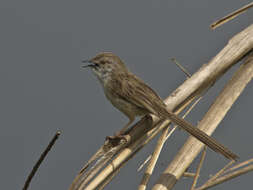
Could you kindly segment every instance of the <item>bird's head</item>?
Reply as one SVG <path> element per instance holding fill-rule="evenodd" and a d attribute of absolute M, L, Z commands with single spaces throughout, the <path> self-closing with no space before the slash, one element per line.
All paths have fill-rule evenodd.
<path fill-rule="evenodd" d="M 91 59 L 82 61 L 84 63 L 88 63 L 88 65 L 81 66 L 84 68 L 88 68 L 87 67 L 91 68 L 97 77 L 101 80 L 103 80 L 112 75 L 110 74 L 121 72 L 126 72 L 127 70 L 127 69 L 124 64 L 120 59 L 119 57 L 111 53 L 106 52 L 104 53 L 100 53 Z"/>

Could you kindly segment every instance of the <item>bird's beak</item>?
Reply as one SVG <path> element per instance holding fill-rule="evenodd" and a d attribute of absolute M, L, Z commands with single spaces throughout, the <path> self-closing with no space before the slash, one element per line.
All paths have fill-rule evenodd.
<path fill-rule="evenodd" d="M 84 68 L 91 67 L 92 68 L 96 66 L 91 62 L 93 61 L 90 60 L 83 60 L 82 63 L 90 63 L 87 65 L 83 65 L 80 67 Z"/>

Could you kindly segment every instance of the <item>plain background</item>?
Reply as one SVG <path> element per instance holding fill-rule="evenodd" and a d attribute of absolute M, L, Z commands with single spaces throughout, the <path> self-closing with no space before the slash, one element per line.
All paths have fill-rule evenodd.
<path fill-rule="evenodd" d="M 231 0 L 227 1 L 213 0 L 176 0 L 172 1 L 164 0 L 121 1 L 115 0 L 100 1 L 96 0 L 45 0 L 41 1 L 33 0 L 0 0 L 0 61 L 1 65 L 0 74 L 0 124 L 1 128 L 0 137 L 0 169 L 1 189 L 21 189 L 27 176 L 38 157 L 56 131 L 61 129 L 62 135 L 40 168 L 31 184 L 30 189 L 42 190 L 47 189 L 67 189 L 81 167 L 103 142 L 105 137 L 120 129 L 127 122 L 127 118 L 114 108 L 110 104 L 105 98 L 101 87 L 96 79 L 89 70 L 80 70 L 81 60 L 89 58 L 102 51 L 111 51 L 120 56 L 131 70 L 145 81 L 164 98 L 186 79 L 184 75 L 170 60 L 173 56 L 192 73 L 196 72 L 202 64 L 206 63 L 221 50 L 231 37 L 251 24 L 253 19 L 253 9 L 214 31 L 210 30 L 209 25 L 217 19 L 251 2 L 247 0 Z M 215 132 L 214 137 L 238 154 L 242 161 L 252 157 L 252 138 L 253 130 L 252 122 L 253 90 L 251 82 Z M 136 172 L 137 167 L 152 151 L 157 142 L 153 141 L 145 148 L 121 170 L 120 174 L 110 183 L 106 189 L 136 189 L 142 176 L 142 172 Z M 177 131 L 167 142 L 150 183 L 153 184 L 188 136 L 184 131 Z M 238 65 L 221 78 L 189 116 L 187 120 L 195 124 L 200 120 L 223 86 L 236 69 Z M 229 161 L 208 149 L 208 157 L 205 161 L 201 174 L 200 184 Z M 240 188 L 251 189 L 253 173 L 241 177 L 213 188 L 221 190 L 226 189 L 236 190 Z M 192 179 L 183 178 L 177 183 L 175 189 L 189 189 Z M 189 170 L 196 170 L 196 161 Z"/>

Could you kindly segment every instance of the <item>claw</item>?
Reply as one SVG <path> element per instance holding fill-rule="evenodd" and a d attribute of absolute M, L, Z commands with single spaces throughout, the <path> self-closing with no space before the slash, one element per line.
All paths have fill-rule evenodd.
<path fill-rule="evenodd" d="M 117 145 L 119 144 L 122 139 L 126 142 L 127 142 L 127 138 L 123 135 L 115 135 L 113 136 L 107 136 L 106 139 L 107 140 L 112 144 L 116 146 Z"/>

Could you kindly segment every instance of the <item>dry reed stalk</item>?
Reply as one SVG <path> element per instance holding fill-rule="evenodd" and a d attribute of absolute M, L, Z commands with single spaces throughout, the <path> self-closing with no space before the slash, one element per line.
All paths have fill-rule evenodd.
<path fill-rule="evenodd" d="M 243 65 L 241 65 L 237 72 L 233 76 L 229 82 L 226 85 L 220 94 L 216 99 L 204 117 L 197 126 L 208 134 L 212 133 L 226 114 L 233 104 L 237 99 L 253 76 L 253 54 L 250 54 Z M 156 184 L 153 188 L 153 190 L 165 190 L 172 189 L 175 184 L 183 174 L 203 147 L 204 145 L 196 139 L 190 136 L 184 145 L 180 150 L 173 160 L 168 166 L 161 176 Z M 213 58 L 217 60 L 217 57 Z M 252 37 L 253 39 L 253 32 Z"/>

